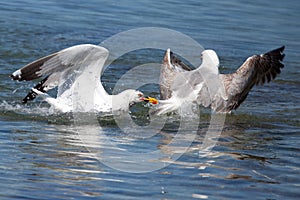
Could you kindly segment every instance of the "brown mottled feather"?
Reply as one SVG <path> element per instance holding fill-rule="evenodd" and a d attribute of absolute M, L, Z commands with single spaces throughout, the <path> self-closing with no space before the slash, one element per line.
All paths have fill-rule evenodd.
<path fill-rule="evenodd" d="M 187 71 L 191 71 L 193 69 L 187 65 L 174 55 L 173 52 L 169 52 L 170 54 L 170 60 L 171 66 L 169 63 L 168 51 L 166 51 L 162 64 L 160 76 L 160 98 L 163 99 L 167 99 L 171 97 L 172 92 L 171 87 L 174 80 L 177 74 L 181 72 Z"/>
<path fill-rule="evenodd" d="M 218 112 L 229 112 L 232 110 L 237 109 L 240 105 L 247 97 L 250 91 L 254 85 L 261 85 L 274 79 L 275 79 L 278 74 L 280 74 L 281 70 L 284 66 L 281 62 L 285 56 L 283 53 L 285 47 L 283 46 L 279 48 L 266 53 L 261 55 L 255 55 L 250 57 L 243 63 L 241 67 L 231 74 L 221 74 L 219 75 L 224 85 L 226 93 L 227 99 L 222 98 L 216 94 L 215 98 L 211 100 L 210 105 Z M 170 54 L 173 61 L 170 66 L 167 62 L 167 52 L 162 65 L 161 74 L 162 78 L 160 84 L 161 99 L 168 99 L 171 97 L 172 91 L 171 89 L 175 75 L 183 71 L 191 71 L 192 74 L 194 72 L 188 69 L 192 69 L 184 67 L 188 65 L 186 65 L 174 55 Z M 205 98 L 200 95 L 204 95 L 202 91 L 199 93 L 200 97 L 198 98 Z M 182 66 L 179 69 L 178 66 Z"/>
<path fill-rule="evenodd" d="M 68 77 L 74 70 L 78 70 L 82 67 L 89 66 L 90 62 L 96 62 L 100 56 L 105 54 L 102 48 L 99 52 L 98 46 L 88 44 L 84 44 L 71 47 L 60 51 L 39 59 L 26 65 L 20 69 L 11 74 L 10 76 L 13 80 L 22 81 L 30 81 L 42 77 L 46 77 L 35 86 L 34 88 L 42 92 L 45 92 L 49 90 L 58 86 L 59 81 L 62 81 L 61 86 L 66 80 L 70 80 L 72 76 Z M 23 100 L 23 104 L 24 103 L 35 98 L 37 94 L 31 90 L 28 94 Z M 100 80 L 100 73 L 96 70 L 101 70 L 102 68 L 98 69 L 96 65 L 92 65 L 96 67 L 95 72 L 95 76 L 99 76 Z M 70 86 L 69 82 L 67 85 Z M 108 56 L 108 52 L 106 52 L 106 53 Z M 82 66 L 82 62 L 84 65 Z"/>
<path fill-rule="evenodd" d="M 248 94 L 254 85 L 262 85 L 267 82 L 269 82 L 275 78 L 281 71 L 284 66 L 281 62 L 285 55 L 283 54 L 284 46 L 261 55 L 256 55 L 249 57 L 235 73 L 231 74 L 223 74 L 222 76 L 228 97 L 227 106 L 223 111 L 228 112 L 239 107 L 241 103 L 245 100 Z"/>

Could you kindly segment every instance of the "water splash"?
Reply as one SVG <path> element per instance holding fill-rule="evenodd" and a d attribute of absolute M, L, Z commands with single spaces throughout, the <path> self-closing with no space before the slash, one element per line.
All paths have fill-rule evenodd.
<path fill-rule="evenodd" d="M 54 110 L 48 107 L 41 105 L 43 104 L 38 105 L 30 106 L 17 103 L 12 101 L 13 102 L 8 102 L 4 100 L 0 103 L 0 107 L 1 113 L 5 113 L 10 112 L 27 114 L 34 115 L 44 116 L 48 116 L 54 114 Z"/>

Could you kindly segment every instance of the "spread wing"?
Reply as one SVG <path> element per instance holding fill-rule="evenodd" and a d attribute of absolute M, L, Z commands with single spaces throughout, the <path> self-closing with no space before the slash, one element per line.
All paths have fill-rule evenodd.
<path fill-rule="evenodd" d="M 245 100 L 249 92 L 254 85 L 261 85 L 274 79 L 279 73 L 280 75 L 281 69 L 285 66 L 281 63 L 285 55 L 283 54 L 284 46 L 261 55 L 256 55 L 249 57 L 235 73 L 223 75 L 223 79 L 224 83 L 229 99 L 228 98 L 229 104 L 227 108 L 229 110 L 238 108 L 241 103 Z"/>
<path fill-rule="evenodd" d="M 34 88 L 42 92 L 45 92 L 49 90 L 58 86 L 58 92 L 57 96 L 59 96 L 71 87 L 74 83 L 76 78 L 81 74 L 85 72 L 90 73 L 92 78 L 95 82 L 95 85 L 99 84 L 102 71 L 104 63 L 108 56 L 108 50 L 102 47 L 94 45 L 88 44 L 82 44 L 84 45 L 79 45 L 68 48 L 42 58 L 35 61 L 26 65 L 20 69 L 11 74 L 11 79 L 19 81 L 29 81 L 43 77 L 45 78 L 34 87 Z M 28 94 L 23 100 L 23 104 L 24 103 L 35 98 L 37 94 L 31 90 Z"/>
<path fill-rule="evenodd" d="M 187 65 L 178 58 L 168 49 L 165 53 L 163 61 L 161 66 L 160 79 L 159 83 L 160 87 L 160 98 L 163 99 L 168 99 L 172 96 L 172 91 L 171 87 L 175 79 L 176 75 L 177 75 L 182 72 L 190 71 L 193 69 Z"/>

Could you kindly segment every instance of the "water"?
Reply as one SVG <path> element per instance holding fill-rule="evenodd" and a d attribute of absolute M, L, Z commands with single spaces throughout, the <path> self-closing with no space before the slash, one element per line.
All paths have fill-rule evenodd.
<path fill-rule="evenodd" d="M 300 18 L 298 1 L 252 1 L 247 3 L 238 1 L 165 1 L 158 3 L 151 1 L 122 1 L 116 2 L 91 0 L 84 3 L 73 0 L 63 1 L 20 1 L 15 0 L 0 3 L 0 101 L 0 142 L 0 199 L 204 199 L 298 199 L 300 195 L 299 122 L 299 66 Z M 267 51 L 286 44 L 285 67 L 279 77 L 271 83 L 261 87 L 255 87 L 243 105 L 232 115 L 227 115 L 222 133 L 212 151 L 202 156 L 201 146 L 210 120 L 209 114 L 202 114 L 198 132 L 189 149 L 173 163 L 166 158 L 173 153 L 182 149 L 184 145 L 176 144 L 175 148 L 164 148 L 175 137 L 179 121 L 175 115 L 159 134 L 147 139 L 139 138 L 122 133 L 111 117 L 97 117 L 102 127 L 100 135 L 106 135 L 118 142 L 126 153 L 156 151 L 167 157 L 154 162 L 167 167 L 145 173 L 127 173 L 107 166 L 99 161 L 78 135 L 78 130 L 93 130 L 93 125 L 74 125 L 73 116 L 49 113 L 47 105 L 38 100 L 26 106 L 20 105 L 20 101 L 33 83 L 17 83 L 10 80 L 8 75 L 25 64 L 45 55 L 76 44 L 89 43 L 97 44 L 115 34 L 134 28 L 151 26 L 167 28 L 181 32 L 191 37 L 205 47 L 214 49 L 220 56 L 222 72 L 231 72 L 250 55 Z M 159 51 L 142 50 L 123 56 L 109 67 L 102 78 L 105 86 L 109 92 L 119 77 L 129 69 L 142 61 L 160 62 L 163 52 Z M 137 123 L 147 123 L 147 109 L 137 104 L 132 110 L 132 115 Z M 142 88 L 146 93 L 158 95 L 157 87 L 149 85 Z M 114 150 L 111 145 L 103 143 L 102 150 Z M 129 166 L 139 166 L 143 164 L 141 160 L 137 160 Z M 124 160 L 120 159 L 120 166 L 124 166 Z M 190 130 L 184 129 L 187 136 Z"/>

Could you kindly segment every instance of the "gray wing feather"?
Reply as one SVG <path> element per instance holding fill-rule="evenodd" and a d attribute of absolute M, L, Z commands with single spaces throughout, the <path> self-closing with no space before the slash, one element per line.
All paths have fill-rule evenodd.
<path fill-rule="evenodd" d="M 79 74 L 88 69 L 89 71 L 93 73 L 93 79 L 100 81 L 100 77 L 103 69 L 103 65 L 97 65 L 99 61 L 107 59 L 108 55 L 108 50 L 102 47 L 94 45 L 86 44 L 71 47 L 60 51 L 37 60 L 25 66 L 11 74 L 11 77 L 13 80 L 24 81 L 22 80 L 29 81 L 43 77 L 47 77 L 37 85 L 39 90 L 43 92 L 47 91 L 58 86 L 59 86 L 58 92 L 58 96 L 62 93 L 67 89 L 70 88 L 78 74 Z M 26 101 L 29 100 L 35 99 L 36 93 L 32 98 L 28 97 Z M 32 91 L 29 93 L 33 93 Z"/>
<path fill-rule="evenodd" d="M 200 73 L 200 69 L 196 70 L 179 73 L 177 74 L 173 84 L 172 85 L 171 89 L 176 96 L 183 99 L 189 96 L 193 99 L 190 100 L 193 101 L 200 105 L 202 105 L 206 107 L 210 105 L 212 101 L 212 96 L 209 89 L 207 85 L 209 84 L 206 78 L 202 76 L 202 73 Z"/>
<path fill-rule="evenodd" d="M 235 73 L 223 75 L 223 79 L 226 90 L 229 98 L 227 107 L 225 111 L 229 111 L 233 109 L 237 109 L 241 103 L 245 100 L 248 94 L 254 85 L 261 85 L 274 79 L 281 71 L 284 66 L 281 62 L 285 55 L 283 54 L 284 46 L 261 55 L 255 55 L 247 59 L 243 64 Z"/>
<path fill-rule="evenodd" d="M 163 61 L 161 66 L 160 79 L 159 83 L 160 87 L 160 97 L 162 100 L 169 99 L 172 95 L 172 90 L 171 88 L 174 81 L 177 75 L 182 73 L 183 72 L 190 71 L 193 69 L 183 62 L 178 58 L 168 49 L 165 53 Z"/>
<path fill-rule="evenodd" d="M 190 95 L 190 100 L 195 102 L 200 105 L 207 107 L 213 103 L 214 97 L 218 92 L 221 87 L 221 80 L 219 79 L 219 75 L 218 66 L 204 66 L 203 64 L 197 69 L 193 70 L 185 64 L 178 58 L 174 54 L 170 54 L 171 56 L 171 62 L 168 62 L 167 52 L 166 52 L 162 66 L 161 71 L 160 87 L 161 97 L 162 100 L 169 99 L 173 95 L 183 99 Z M 225 96 L 220 94 L 221 97 Z"/>
<path fill-rule="evenodd" d="M 186 70 L 182 67 L 173 69 L 175 65 L 171 65 L 166 62 L 166 55 L 163 63 L 161 75 L 163 78 L 160 83 L 163 84 L 160 89 L 163 94 L 162 99 L 167 99 L 174 94 L 180 98 L 184 97 L 193 91 L 197 91 L 198 93 L 196 101 L 199 105 L 207 106 L 211 105 L 212 109 L 218 112 L 229 112 L 234 109 L 237 109 L 247 96 L 254 85 L 261 85 L 274 79 L 281 71 L 284 66 L 281 62 L 285 55 L 283 54 L 284 46 L 261 55 L 256 55 L 249 57 L 235 73 L 229 74 L 219 74 L 218 69 L 212 66 L 207 66 L 201 65 L 198 69 L 190 71 Z M 176 60 L 175 56 L 172 60 Z"/>

